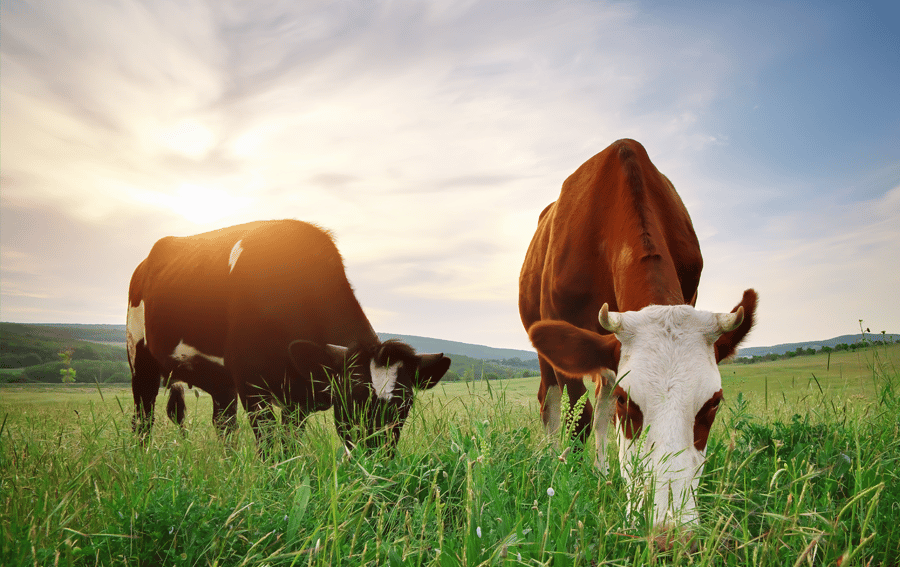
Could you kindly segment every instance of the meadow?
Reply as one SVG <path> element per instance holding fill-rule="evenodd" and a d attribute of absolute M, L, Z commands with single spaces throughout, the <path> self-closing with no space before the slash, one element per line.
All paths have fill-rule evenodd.
<path fill-rule="evenodd" d="M 622 503 L 626 490 L 614 460 L 607 476 L 592 466 L 593 449 L 570 451 L 565 438 L 556 446 L 542 433 L 536 403 L 537 378 L 449 383 L 420 394 L 394 460 L 359 454 L 345 460 L 328 413 L 317 414 L 302 434 L 282 438 L 280 458 L 260 459 L 243 412 L 237 440 L 226 447 L 213 432 L 209 397 L 188 395 L 187 435 L 183 436 L 166 418 L 158 415 L 149 447 L 138 447 L 131 432 L 132 398 L 128 386 L 52 385 L 4 385 L 0 394 L 0 565 L 189 565 L 193 566 L 386 565 L 841 565 L 899 565 L 900 558 L 900 345 L 858 351 L 746 365 L 720 365 L 726 399 L 713 429 L 698 498 L 703 516 L 694 541 L 663 552 L 648 541 L 646 514 L 627 519 Z"/>

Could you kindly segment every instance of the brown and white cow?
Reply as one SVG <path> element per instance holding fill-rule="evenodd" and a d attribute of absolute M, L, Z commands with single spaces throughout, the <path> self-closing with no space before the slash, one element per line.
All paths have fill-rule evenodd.
<path fill-rule="evenodd" d="M 213 421 L 222 434 L 234 428 L 238 397 L 247 411 L 258 440 L 264 437 L 264 426 L 273 422 L 272 401 L 283 407 L 283 422 L 300 426 L 310 413 L 334 406 L 337 430 L 348 450 L 360 442 L 368 446 L 386 445 L 393 451 L 413 401 L 414 389 L 431 389 L 449 368 L 450 360 L 441 354 L 417 354 L 409 345 L 396 341 L 380 342 L 359 304 L 346 277 L 343 261 L 329 233 L 296 219 L 253 222 L 187 237 L 167 237 L 159 240 L 136 269 L 130 283 L 127 322 L 127 344 L 135 406 L 134 428 L 144 439 L 150 430 L 161 377 L 167 378 L 167 385 L 183 383 L 206 390 L 213 399 Z M 183 386 L 173 387 L 166 413 L 180 424 L 184 416 Z"/>
<path fill-rule="evenodd" d="M 542 380 L 538 394 L 543 422 L 548 432 L 555 433 L 560 426 L 560 393 L 564 387 L 573 405 L 587 391 L 582 379 L 595 380 L 595 409 L 589 402 L 573 426 L 583 442 L 594 428 L 598 467 L 607 470 L 606 443 L 607 423 L 614 417 L 619 448 L 620 468 L 625 478 L 636 482 L 642 469 L 655 480 L 639 483 L 653 492 L 653 527 L 660 529 L 698 521 L 694 494 L 703 466 L 708 435 L 722 396 L 721 380 L 716 363 L 732 354 L 753 325 L 757 294 L 749 289 L 730 314 L 717 314 L 694 309 L 702 264 L 699 245 L 687 211 L 669 180 L 657 170 L 638 141 L 625 139 L 617 141 L 582 165 L 564 183 L 558 200 L 543 210 L 521 272 L 519 305 L 522 322 L 539 354 Z"/>

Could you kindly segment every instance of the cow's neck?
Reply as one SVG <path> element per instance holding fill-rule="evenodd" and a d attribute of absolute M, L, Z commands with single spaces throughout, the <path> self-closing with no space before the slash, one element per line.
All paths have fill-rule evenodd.
<path fill-rule="evenodd" d="M 680 282 L 671 258 L 664 252 L 645 255 L 635 262 L 626 271 L 625 277 L 616 282 L 616 298 L 618 311 L 637 311 L 648 305 L 680 305 L 685 303 Z"/>

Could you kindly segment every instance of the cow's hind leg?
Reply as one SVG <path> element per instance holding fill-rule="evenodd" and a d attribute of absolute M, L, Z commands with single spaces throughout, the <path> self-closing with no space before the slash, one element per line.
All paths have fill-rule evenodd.
<path fill-rule="evenodd" d="M 186 412 L 186 406 L 184 393 L 185 385 L 183 382 L 176 382 L 169 385 L 169 396 L 166 408 L 166 412 L 171 421 L 178 425 L 182 433 L 185 434 L 184 424 L 184 420 Z"/>
<path fill-rule="evenodd" d="M 226 397 L 213 397 L 213 412 L 212 417 L 213 423 L 219 435 L 224 441 L 229 442 L 233 437 L 232 433 L 237 429 L 237 396 Z"/>
<path fill-rule="evenodd" d="M 161 374 L 159 365 L 151 354 L 144 341 L 140 341 L 135 347 L 132 366 L 132 388 L 135 406 L 135 414 L 132 420 L 133 431 L 138 434 L 141 443 L 145 445 L 153 424 L 155 402 L 159 391 Z"/>

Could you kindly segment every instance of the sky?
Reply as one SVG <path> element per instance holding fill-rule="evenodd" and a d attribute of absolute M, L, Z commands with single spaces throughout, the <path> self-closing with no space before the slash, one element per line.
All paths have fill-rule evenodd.
<path fill-rule="evenodd" d="M 376 330 L 510 348 L 531 348 L 517 310 L 519 271 L 542 209 L 558 197 L 563 179 L 618 138 L 633 138 L 643 143 L 655 165 L 671 179 L 691 214 L 704 259 L 697 308 L 729 312 L 749 286 L 759 291 L 758 323 L 744 346 L 824 339 L 861 330 L 900 332 L 900 4 L 857 2 L 663 2 L 398 0 L 394 1 L 62 0 L 1 0 L 0 42 L 0 321 L 124 324 L 129 278 L 156 240 L 167 235 L 188 235 L 258 219 L 295 218 L 332 229 L 356 294 Z"/>

